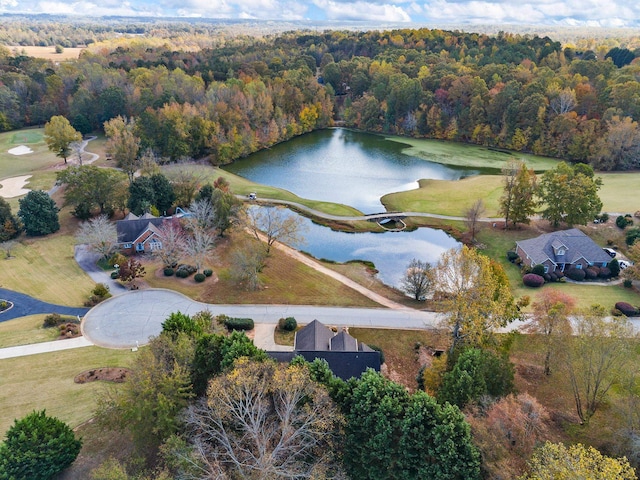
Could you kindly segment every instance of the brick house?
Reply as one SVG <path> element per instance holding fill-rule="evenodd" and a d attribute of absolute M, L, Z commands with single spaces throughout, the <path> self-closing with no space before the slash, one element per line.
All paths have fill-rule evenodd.
<path fill-rule="evenodd" d="M 546 273 L 551 273 L 558 270 L 563 272 L 572 267 L 579 269 L 585 269 L 590 266 L 606 267 L 612 259 L 609 255 L 583 232 L 576 228 L 544 234 L 538 237 L 516 242 L 516 252 L 524 264 L 533 267 L 539 264 L 544 265 Z"/>
<path fill-rule="evenodd" d="M 162 248 L 161 242 L 159 239 L 159 228 L 166 218 L 153 216 L 149 212 L 139 217 L 130 212 L 124 219 L 116 222 L 116 226 L 118 241 L 118 246 L 121 252 L 126 255 L 131 255 L 135 253 L 147 253 Z"/>

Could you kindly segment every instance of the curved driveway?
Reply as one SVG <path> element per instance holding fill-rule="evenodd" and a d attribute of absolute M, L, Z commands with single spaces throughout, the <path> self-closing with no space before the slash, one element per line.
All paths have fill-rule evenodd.
<path fill-rule="evenodd" d="M 302 325 L 316 319 L 326 324 L 338 326 L 419 329 L 436 327 L 438 323 L 438 313 L 411 310 L 400 310 L 369 308 L 352 308 L 284 305 L 219 305 L 196 302 L 181 294 L 170 290 L 158 289 L 146 289 L 125 293 L 109 299 L 94 307 L 83 319 L 82 330 L 85 337 L 96 345 L 112 348 L 129 348 L 147 343 L 150 337 L 158 335 L 162 329 L 162 323 L 171 313 L 179 311 L 191 315 L 207 309 L 214 315 L 224 314 L 229 316 L 252 318 L 256 323 L 274 324 L 282 317 L 293 316 Z"/>
<path fill-rule="evenodd" d="M 37 314 L 46 314 L 57 313 L 62 315 L 77 316 L 84 316 L 89 310 L 88 308 L 78 307 L 68 307 L 49 303 L 38 300 L 28 295 L 0 288 L 0 299 L 12 302 L 15 305 L 10 309 L 0 313 L 0 322 L 9 320 L 25 316 Z"/>

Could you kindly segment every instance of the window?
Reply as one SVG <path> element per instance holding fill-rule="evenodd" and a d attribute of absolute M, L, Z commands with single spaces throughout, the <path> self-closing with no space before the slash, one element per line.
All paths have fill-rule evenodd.
<path fill-rule="evenodd" d="M 162 247 L 162 245 L 160 241 L 156 238 L 152 238 L 150 241 L 150 248 L 152 251 L 156 250 L 160 250 Z"/>
<path fill-rule="evenodd" d="M 544 268 L 544 273 L 548 273 L 549 269 L 549 267 L 545 265 Z"/>
<path fill-rule="evenodd" d="M 132 244 L 131 243 L 127 243 L 123 245 L 123 248 L 128 249 L 132 248 Z"/>
<path fill-rule="evenodd" d="M 144 251 L 144 244 L 140 243 L 139 243 L 137 244 L 136 245 L 136 251 L 140 252 Z"/>
<path fill-rule="evenodd" d="M 565 251 L 566 252 L 564 248 L 560 248 L 557 253 L 558 256 L 562 256 L 565 255 Z"/>
<path fill-rule="evenodd" d="M 583 268 L 582 264 L 576 264 L 575 267 L 577 269 L 581 269 Z"/>

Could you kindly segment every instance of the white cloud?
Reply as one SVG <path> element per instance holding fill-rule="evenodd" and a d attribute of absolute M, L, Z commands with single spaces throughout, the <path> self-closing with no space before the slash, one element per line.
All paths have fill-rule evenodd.
<path fill-rule="evenodd" d="M 313 3 L 324 11 L 328 20 L 346 20 L 369 21 L 392 22 L 409 22 L 412 20 L 410 15 L 400 6 L 389 3 L 383 3 L 364 1 L 349 2 L 343 3 L 339 1 L 331 0 L 314 0 Z"/>

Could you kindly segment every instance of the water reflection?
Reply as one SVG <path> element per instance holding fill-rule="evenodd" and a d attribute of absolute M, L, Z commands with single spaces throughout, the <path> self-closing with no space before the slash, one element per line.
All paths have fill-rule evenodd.
<path fill-rule="evenodd" d="M 384 211 L 379 199 L 385 194 L 417 188 L 419 179 L 442 179 L 453 180 L 478 172 L 465 169 L 452 168 L 401 153 L 404 145 L 386 140 L 380 136 L 338 129 L 314 132 L 275 146 L 271 149 L 259 152 L 223 168 L 256 182 L 285 189 L 305 198 L 347 204 L 366 213 L 374 213 Z"/>
<path fill-rule="evenodd" d="M 345 262 L 349 260 L 367 260 L 373 262 L 379 271 L 378 278 L 385 284 L 398 287 L 407 266 L 411 260 L 415 258 L 435 264 L 442 253 L 448 249 L 460 247 L 459 243 L 452 237 L 440 230 L 422 228 L 411 232 L 359 233 L 350 233 L 334 231 L 329 228 L 316 224 L 304 217 L 300 217 L 306 230 L 304 234 L 304 243 L 292 246 L 309 253 L 315 257 L 341 262 Z M 298 215 L 292 212 L 291 215 Z"/>

